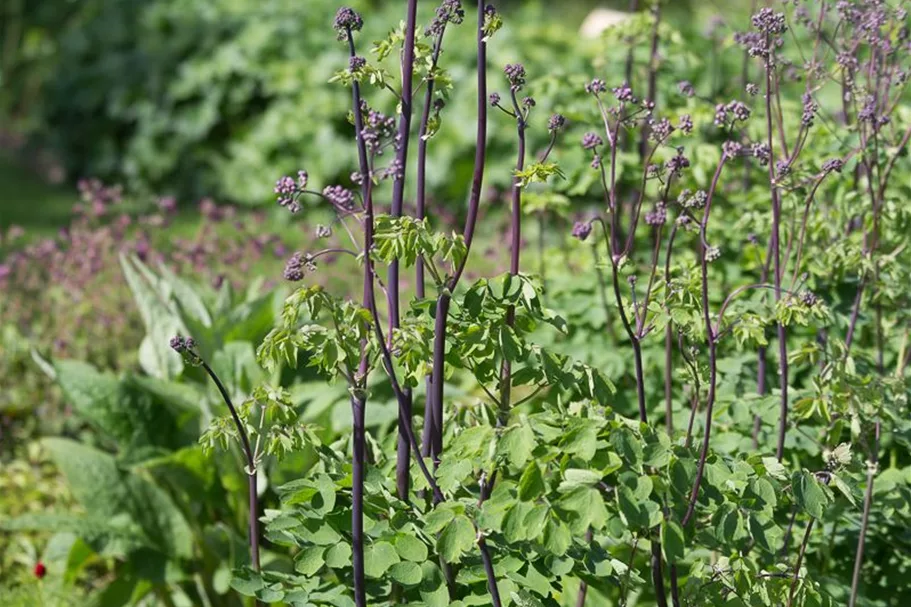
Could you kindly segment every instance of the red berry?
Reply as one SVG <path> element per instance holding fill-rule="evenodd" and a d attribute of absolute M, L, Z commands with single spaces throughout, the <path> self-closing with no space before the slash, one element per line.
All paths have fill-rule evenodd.
<path fill-rule="evenodd" d="M 34 574 L 38 579 L 44 578 L 47 572 L 46 566 L 40 561 L 34 566 Z"/>

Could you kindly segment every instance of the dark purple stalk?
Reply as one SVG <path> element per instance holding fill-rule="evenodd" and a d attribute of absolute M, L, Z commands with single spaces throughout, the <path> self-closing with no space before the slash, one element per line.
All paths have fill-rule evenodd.
<path fill-rule="evenodd" d="M 355 603 L 357 607 L 367 607 L 366 598 L 363 535 L 363 502 L 366 461 L 365 424 L 366 397 L 362 386 L 353 386 L 351 399 L 353 424 L 352 495 L 352 562 Z M 364 258 L 363 306 L 369 309 L 375 300 L 372 262 L 370 254 L 373 244 L 373 207 L 369 161 L 363 134 L 364 129 L 359 84 L 356 80 L 352 82 L 352 108 L 362 186 L 362 196 L 366 212 L 364 227 Z M 369 370 L 369 355 L 366 342 L 361 344 L 361 357 L 358 370 L 359 380 L 365 384 Z M 346 30 L 350 57 L 356 57 L 353 35 L 350 28 Z"/>
<path fill-rule="evenodd" d="M 765 97 L 766 111 L 767 142 L 770 156 L 768 164 L 769 181 L 772 203 L 772 248 L 775 295 L 776 304 L 781 300 L 781 273 L 780 237 L 781 207 L 778 188 L 776 184 L 775 161 L 773 138 L 774 131 L 772 121 L 772 74 L 771 57 L 773 52 L 768 35 L 765 45 L 769 48 L 770 58 L 765 61 L 766 83 L 766 93 Z M 788 416 L 788 368 L 786 334 L 785 326 L 779 322 L 777 328 L 779 351 L 779 371 L 781 400 L 777 450 L 775 455 L 779 461 L 783 458 Z"/>
<path fill-rule="evenodd" d="M 665 363 L 664 376 L 665 398 L 665 416 L 666 428 L 669 435 L 673 434 L 672 372 L 673 322 L 669 321 L 666 327 L 665 338 Z M 664 275 L 665 287 L 666 290 L 670 288 L 670 265 L 673 245 L 677 231 L 677 224 L 675 223 L 670 232 L 665 259 Z M 665 302 L 667 302 L 667 291 L 665 292 Z"/>
<path fill-rule="evenodd" d="M 391 213 L 394 218 L 402 215 L 407 158 L 413 108 L 413 74 L 414 70 L 417 0 L 408 0 L 402 63 L 402 80 L 401 111 L 398 133 L 398 146 L 396 160 L 401 172 L 394 180 Z M 396 481 L 398 498 L 407 501 L 410 488 L 410 447 L 404 426 L 412 423 L 412 392 L 410 388 L 405 389 L 404 409 L 399 416 L 399 434 L 397 448 Z M 387 283 L 389 306 L 389 338 L 392 339 L 394 329 L 400 326 L 399 295 L 399 260 L 393 260 L 389 267 Z"/>
<path fill-rule="evenodd" d="M 865 540 L 868 529 L 870 512 L 872 508 L 874 480 L 878 464 L 878 455 L 880 436 L 880 421 L 876 421 L 875 426 L 875 438 L 867 473 L 865 494 L 861 525 L 857 547 L 848 607 L 855 607 L 859 586 L 861 569 L 863 563 Z"/>
<path fill-rule="evenodd" d="M 200 358 L 200 364 L 214 383 L 229 410 L 239 436 L 247 464 L 246 474 L 248 479 L 249 527 L 249 542 L 251 562 L 254 569 L 260 571 L 260 565 L 258 519 L 258 497 L 256 485 L 257 474 L 255 460 L 246 429 L 241 421 L 226 389 L 214 371 L 205 361 Z"/>
<path fill-rule="evenodd" d="M 363 509 L 364 486 L 366 461 L 365 446 L 365 420 L 366 398 L 362 393 L 351 397 L 351 403 L 353 422 L 353 429 L 352 494 L 352 564 L 354 576 L 354 586 L 355 602 L 358 607 L 366 607 L 364 544 Z M 363 355 L 362 360 L 366 361 L 367 357 Z M 366 366 L 362 362 L 361 369 Z"/>
<path fill-rule="evenodd" d="M 757 352 L 757 393 L 763 396 L 767 391 L 766 383 L 767 369 L 767 346 L 759 346 Z M 771 237 L 767 246 L 766 259 L 761 272 L 760 279 L 760 283 L 766 283 L 768 279 L 768 275 L 770 267 L 773 243 Z M 755 414 L 752 436 L 753 444 L 754 448 L 758 448 L 759 442 L 759 433 L 761 429 L 761 417 Z"/>
<path fill-rule="evenodd" d="M 672 392 L 672 355 L 673 333 L 673 326 L 671 322 L 668 322 L 665 333 L 665 361 L 664 378 L 665 400 L 665 418 L 666 430 L 669 436 L 673 434 L 673 415 Z"/>
<path fill-rule="evenodd" d="M 793 603 L 796 592 L 799 575 L 800 570 L 809 540 L 810 535 L 814 526 L 815 519 L 811 519 L 809 522 L 805 531 L 794 569 L 793 576 L 790 588 L 787 607 L 791 607 Z"/>
<path fill-rule="evenodd" d="M 709 310 L 708 281 L 708 262 L 706 258 L 706 241 L 705 236 L 713 198 L 722 170 L 727 159 L 723 153 L 711 183 L 700 228 L 700 244 L 699 248 L 701 271 L 701 295 L 707 343 L 709 351 L 709 359 L 710 379 L 706 404 L 704 436 L 696 473 L 686 512 L 681 522 L 683 526 L 687 525 L 694 513 L 709 448 L 711 434 L 713 409 L 715 398 L 717 375 L 717 344 Z"/>
<path fill-rule="evenodd" d="M 426 214 L 426 164 L 428 140 L 427 136 L 434 90 L 435 81 L 432 75 L 438 61 L 445 29 L 444 23 L 443 30 L 435 42 L 432 54 L 431 76 L 427 79 L 423 108 L 418 137 L 416 197 L 416 217 L 420 220 L 424 219 Z M 423 456 L 429 456 L 431 431 L 433 424 L 427 421 L 433 413 L 431 404 L 433 391 L 432 376 L 427 376 L 425 386 L 425 406 L 424 411 L 425 421 L 422 432 L 422 447 L 421 452 Z M 424 261 L 422 257 L 418 257 L 416 264 L 416 294 L 419 299 L 423 299 L 426 295 L 425 288 L 425 280 Z"/>
<path fill-rule="evenodd" d="M 661 16 L 661 7 L 660 2 L 656 2 L 654 9 L 654 17 L 655 21 L 652 29 L 648 71 L 648 84 L 646 101 L 655 103 L 657 90 L 657 64 L 658 60 L 659 28 Z M 648 141 L 650 130 L 647 122 L 642 125 L 639 146 L 639 155 L 640 161 L 644 160 L 648 154 Z"/>
<path fill-rule="evenodd" d="M 671 592 L 672 602 L 673 607 L 681 607 L 680 596 L 679 598 L 678 575 L 676 565 L 670 565 Z"/>
<path fill-rule="evenodd" d="M 519 274 L 521 246 L 521 200 L 522 190 L 520 178 L 515 177 L 512 189 L 511 223 L 510 227 L 511 241 L 510 274 L 514 276 Z M 511 361 L 504 359 L 501 364 L 500 379 L 500 409 L 498 413 L 498 426 L 506 426 L 511 404 Z M 518 148 L 516 164 L 516 173 L 521 172 L 524 168 L 526 149 L 526 124 L 515 97 L 515 92 L 511 92 L 512 99 L 517 118 L 517 126 Z M 506 325 L 511 328 L 515 326 L 515 306 L 508 306 L 506 318 Z"/>
<path fill-rule="evenodd" d="M 491 600 L 491 604 L 495 607 L 501 607 L 502 603 L 500 597 L 490 552 L 487 546 L 484 534 L 479 530 L 477 530 L 477 542 L 481 556 Z M 480 497 L 478 501 L 478 508 L 479 510 L 488 496 L 490 489 L 482 474 L 479 490 Z"/>
<path fill-rule="evenodd" d="M 442 449 L 443 421 L 443 378 L 447 321 L 451 297 L 463 273 L 472 244 L 480 205 L 486 155 L 487 109 L 487 86 L 486 77 L 487 69 L 486 44 L 484 32 L 485 7 L 483 2 L 479 2 L 477 17 L 477 116 L 476 149 L 468 209 L 463 235 L 466 249 L 465 257 L 455 270 L 454 274 L 438 296 L 436 310 L 435 335 L 431 377 L 433 393 L 431 404 L 431 413 L 425 422 L 432 424 L 428 435 L 430 445 L 425 447 L 432 456 L 438 458 Z"/>

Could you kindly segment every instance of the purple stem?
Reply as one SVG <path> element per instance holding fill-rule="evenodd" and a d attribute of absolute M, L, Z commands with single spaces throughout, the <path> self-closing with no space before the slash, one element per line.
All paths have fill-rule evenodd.
<path fill-rule="evenodd" d="M 703 218 L 700 228 L 700 241 L 699 250 L 702 279 L 701 294 L 706 336 L 709 354 L 710 379 L 706 404 L 704 436 L 696 473 L 686 512 L 681 522 L 682 526 L 686 526 L 693 516 L 704 471 L 709 447 L 711 434 L 713 409 L 715 398 L 717 375 L 717 346 L 709 309 L 708 284 L 708 262 L 706 258 L 706 229 L 714 194 L 723 168 L 727 158 L 723 153 L 710 185 Z"/>
<path fill-rule="evenodd" d="M 658 31 L 661 18 L 661 7 L 660 2 L 656 2 L 654 9 L 654 16 L 655 20 L 651 34 L 651 42 L 648 72 L 648 78 L 647 101 L 654 103 L 656 99 L 657 87 L 657 68 L 659 36 Z M 648 153 L 648 141 L 650 130 L 647 122 L 642 126 L 639 145 L 639 154 L 640 162 L 644 160 Z"/>
<path fill-rule="evenodd" d="M 451 297 L 464 271 L 473 240 L 480 205 L 486 156 L 487 116 L 487 45 L 484 33 L 485 7 L 484 2 L 479 2 L 477 16 L 477 116 L 476 149 L 467 216 L 463 234 L 466 250 L 464 258 L 455 270 L 454 274 L 438 296 L 436 310 L 436 331 L 434 345 L 432 373 L 431 377 L 433 392 L 431 414 L 424 423 L 433 424 L 427 434 L 430 440 L 429 453 L 437 459 L 442 449 L 443 421 L 443 377 L 445 353 L 446 324 Z"/>
<path fill-rule="evenodd" d="M 260 571 L 258 517 L 258 497 L 256 485 L 256 467 L 255 460 L 246 430 L 238 415 L 229 395 L 225 387 L 211 367 L 203 360 L 199 359 L 203 368 L 215 384 L 229 410 L 241 441 L 248 468 L 246 472 L 248 480 L 249 520 L 249 541 L 251 562 L 255 570 Z"/>
<path fill-rule="evenodd" d="M 521 246 L 521 201 L 522 189 L 520 179 L 515 177 L 512 189 L 511 244 L 510 273 L 513 277 L 519 274 Z M 500 381 L 500 410 L 498 414 L 498 426 L 506 426 L 511 404 L 511 361 L 504 359 L 501 364 Z M 517 104 L 514 91 L 511 95 L 517 118 L 518 151 L 517 155 L 516 168 L 517 173 L 524 169 L 526 150 L 526 123 Z M 515 306 L 508 306 L 505 324 L 509 327 L 515 327 Z"/>
<path fill-rule="evenodd" d="M 776 185 L 775 158 L 773 139 L 774 131 L 772 121 L 772 67 L 769 59 L 765 62 L 766 82 L 766 93 L 765 98 L 766 110 L 767 143 L 769 148 L 770 158 L 768 163 L 769 181 L 772 203 L 772 249 L 774 270 L 775 299 L 777 304 L 781 299 L 781 273 L 780 236 L 781 206 L 778 189 Z M 779 461 L 783 458 L 788 416 L 788 368 L 786 334 L 784 324 L 777 322 L 777 331 L 779 346 L 780 411 L 778 438 L 776 456 Z M 770 42 L 767 38 L 766 45 L 770 46 Z"/>
<path fill-rule="evenodd" d="M 398 218 L 402 215 L 407 158 L 413 107 L 413 79 L 415 52 L 415 37 L 417 6 L 417 0 L 408 0 L 402 63 L 402 78 L 401 115 L 399 123 L 396 162 L 401 172 L 394 180 L 391 207 L 391 215 Z M 410 447 L 405 426 L 412 424 L 412 391 L 407 387 L 404 394 L 404 406 L 399 415 L 399 434 L 397 448 L 396 481 L 398 498 L 407 501 L 410 488 Z M 389 307 L 389 338 L 392 339 L 394 330 L 400 326 L 399 277 L 399 262 L 394 258 L 389 267 L 387 283 Z"/>
<path fill-rule="evenodd" d="M 366 394 L 352 386 L 353 392 L 351 399 L 353 424 L 352 495 L 352 562 L 355 603 L 357 607 L 366 607 L 365 571 L 363 537 L 363 501 L 366 460 L 365 429 Z M 373 244 L 373 206 L 369 163 L 363 134 L 364 128 L 359 84 L 355 79 L 352 83 L 352 105 L 363 200 L 366 211 L 364 226 L 364 259 L 363 306 L 368 309 L 375 300 L 372 263 L 370 254 Z M 358 374 L 359 380 L 365 384 L 369 370 L 369 355 L 366 342 L 362 342 Z M 357 56 L 352 32 L 349 27 L 347 34 L 350 58 Z"/>

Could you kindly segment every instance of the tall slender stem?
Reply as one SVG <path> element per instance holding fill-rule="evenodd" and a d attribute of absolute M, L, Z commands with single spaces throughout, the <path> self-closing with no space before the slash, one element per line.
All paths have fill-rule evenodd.
<path fill-rule="evenodd" d="M 799 577 L 800 570 L 812 530 L 816 519 L 811 519 L 807 525 L 795 565 L 792 580 L 790 587 L 788 602 L 786 607 L 791 607 L 795 598 Z"/>
<path fill-rule="evenodd" d="M 443 424 L 443 377 L 445 353 L 445 343 L 449 305 L 452 295 L 464 271 L 473 241 L 480 205 L 486 157 L 487 119 L 487 44 L 484 32 L 485 12 L 486 8 L 483 2 L 479 2 L 477 12 L 477 123 L 474 166 L 469 197 L 468 210 L 463 234 L 466 250 L 465 256 L 455 270 L 454 274 L 440 292 L 437 299 L 434 348 L 433 353 L 431 381 L 433 390 L 431 405 L 432 412 L 424 423 L 432 423 L 430 430 L 426 434 L 430 444 L 424 447 L 433 455 L 439 456 L 442 446 Z"/>
<path fill-rule="evenodd" d="M 522 189 L 520 179 L 515 176 L 512 188 L 511 223 L 510 227 L 511 241 L 510 275 L 515 276 L 519 274 L 521 247 L 521 201 Z M 511 406 L 511 361 L 504 359 L 501 364 L 500 377 L 500 410 L 498 414 L 498 425 L 505 427 Z M 526 149 L 526 123 L 515 100 L 515 92 L 512 96 L 517 118 L 517 126 L 518 148 L 516 164 L 516 173 L 521 172 L 524 168 Z M 506 317 L 506 325 L 511 328 L 515 326 L 515 306 L 508 306 Z"/>
<path fill-rule="evenodd" d="M 365 427 L 366 398 L 364 389 L 369 371 L 369 356 L 366 341 L 361 343 L 361 350 L 357 381 L 359 385 L 353 386 L 351 399 L 353 432 L 352 445 L 352 564 L 354 587 L 354 599 L 357 607 L 366 607 L 366 587 L 363 536 L 363 501 L 366 460 Z M 373 207 L 369 161 L 363 134 L 364 130 L 359 83 L 355 79 L 352 83 L 352 108 L 363 200 L 366 213 L 364 224 L 364 257 L 363 306 L 369 309 L 375 300 L 373 266 L 370 254 L 373 244 Z M 357 56 L 352 32 L 349 27 L 346 31 L 350 57 Z"/>
<path fill-rule="evenodd" d="M 673 412 L 672 389 L 672 355 L 673 333 L 673 322 L 668 322 L 665 331 L 665 359 L 664 378 L 665 400 L 665 424 L 668 435 L 673 435 Z"/>
<path fill-rule="evenodd" d="M 247 464 L 246 474 L 248 481 L 249 525 L 249 540 L 251 563 L 258 572 L 260 568 L 260 559 L 258 521 L 258 496 L 256 483 L 257 477 L 256 461 L 245 426 L 241 421 L 226 389 L 215 372 L 205 361 L 200 358 L 200 364 L 215 384 L 231 415 L 240 439 Z"/>
<path fill-rule="evenodd" d="M 875 424 L 875 438 L 867 471 L 866 484 L 861 526 L 857 545 L 855 561 L 852 579 L 851 591 L 849 597 L 848 607 L 855 607 L 860 581 L 860 575 L 863 563 L 865 542 L 869 523 L 869 516 L 872 506 L 874 481 L 878 466 L 878 456 L 881 425 L 878 419 Z"/>
<path fill-rule="evenodd" d="M 707 343 L 709 354 L 709 362 L 710 378 L 706 406 L 704 436 L 696 473 L 686 512 L 681 522 L 683 526 L 687 525 L 694 513 L 702 478 L 703 476 L 710 443 L 717 377 L 717 346 L 715 333 L 711 321 L 708 292 L 708 261 L 706 257 L 706 240 L 705 236 L 713 198 L 722 170 L 727 159 L 726 155 L 722 154 L 711 183 L 700 228 L 700 244 L 699 249 L 701 273 L 701 296 Z"/>
<path fill-rule="evenodd" d="M 391 216 L 398 217 L 402 216 L 405 178 L 407 171 L 407 158 L 413 109 L 413 79 L 415 52 L 415 37 L 417 6 L 417 0 L 408 0 L 402 63 L 402 80 L 401 113 L 399 122 L 396 163 L 400 172 L 394 179 L 391 209 Z M 397 448 L 396 481 L 398 498 L 407 501 L 410 488 L 410 447 L 405 426 L 412 423 L 412 390 L 406 387 L 404 407 L 399 416 L 399 434 Z M 393 330 L 400 326 L 399 278 L 399 263 L 397 259 L 392 261 L 389 267 L 387 283 L 389 306 L 389 339 L 393 338 Z"/>
<path fill-rule="evenodd" d="M 774 51 L 767 36 L 766 44 L 770 54 L 765 63 L 766 91 L 765 95 L 767 140 L 770 157 L 768 164 L 769 183 L 772 203 L 772 248 L 775 294 L 776 303 L 781 300 L 781 284 L 782 274 L 781 270 L 780 239 L 781 205 L 776 179 L 775 156 L 773 138 L 774 130 L 773 126 L 772 101 L 773 90 L 772 65 Z M 777 450 L 776 455 L 779 461 L 783 459 L 788 417 L 788 370 L 786 330 L 782 322 L 776 323 L 779 349 L 780 413 Z"/>

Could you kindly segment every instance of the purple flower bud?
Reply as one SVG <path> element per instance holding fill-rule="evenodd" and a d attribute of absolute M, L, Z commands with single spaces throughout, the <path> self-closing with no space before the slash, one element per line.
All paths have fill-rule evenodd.
<path fill-rule="evenodd" d="M 564 116 L 558 113 L 551 116 L 548 122 L 548 130 L 551 132 L 557 132 L 565 126 L 566 120 Z"/>
<path fill-rule="evenodd" d="M 621 102 L 636 102 L 630 87 L 626 82 L 621 86 L 613 89 L 613 93 L 616 99 Z"/>
<path fill-rule="evenodd" d="M 303 279 L 305 275 L 305 270 L 306 266 L 304 254 L 300 252 L 296 252 L 287 260 L 283 275 L 286 281 L 297 282 Z"/>
<path fill-rule="evenodd" d="M 844 163 L 841 159 L 837 158 L 832 159 L 828 160 L 823 164 L 822 169 L 825 173 L 836 172 L 840 173 L 843 169 Z"/>
<path fill-rule="evenodd" d="M 800 303 L 808 307 L 812 307 L 816 306 L 819 302 L 819 298 L 816 294 L 809 290 L 805 290 L 800 293 L 799 298 Z"/>
<path fill-rule="evenodd" d="M 769 162 L 771 154 L 768 144 L 762 143 L 755 143 L 750 148 L 750 154 L 758 159 L 760 166 L 767 166 Z"/>
<path fill-rule="evenodd" d="M 727 141 L 723 143 L 722 148 L 723 154 L 728 158 L 734 158 L 742 154 L 743 146 L 739 142 L 733 141 Z"/>
<path fill-rule="evenodd" d="M 363 18 L 355 11 L 349 7 L 342 7 L 337 12 L 334 20 L 333 27 L 338 33 L 338 40 L 344 40 L 350 31 L 360 31 L 363 25 Z"/>
<path fill-rule="evenodd" d="M 751 20 L 752 26 L 762 33 L 774 35 L 778 35 L 784 33 L 787 29 L 785 17 L 783 13 L 777 13 L 770 8 L 766 7 L 761 9 L 758 13 L 753 16 Z"/>
<path fill-rule="evenodd" d="M 672 176 L 679 177 L 685 169 L 690 167 L 690 160 L 683 153 L 683 148 L 681 147 L 677 149 L 677 154 L 666 162 L 665 168 L 669 171 Z"/>
<path fill-rule="evenodd" d="M 759 88 L 756 84 L 752 83 L 747 83 L 745 87 L 746 92 L 751 96 L 756 96 L 759 92 Z"/>
<path fill-rule="evenodd" d="M 447 23 L 460 24 L 464 21 L 465 12 L 461 4 L 460 0 L 443 0 L 442 4 L 436 9 L 436 15 L 429 25 L 425 30 L 425 36 L 437 36 L 442 34 Z"/>
<path fill-rule="evenodd" d="M 813 126 L 816 113 L 818 110 L 818 104 L 815 103 L 810 94 L 804 94 L 802 98 L 803 104 L 803 112 L 801 122 L 804 127 L 808 128 Z"/>
<path fill-rule="evenodd" d="M 601 93 L 606 92 L 607 88 L 605 82 L 601 79 L 593 79 L 591 82 L 585 85 L 585 92 L 592 94 L 597 95 Z"/>
<path fill-rule="evenodd" d="M 650 126 L 650 137 L 655 141 L 660 143 L 668 139 L 673 131 L 674 127 L 667 118 L 663 118 L 652 122 Z"/>
<path fill-rule="evenodd" d="M 325 198 L 332 204 L 341 210 L 350 211 L 354 209 L 354 194 L 350 191 L 338 185 L 333 186 L 327 186 L 322 193 Z"/>
<path fill-rule="evenodd" d="M 504 73 L 512 91 L 519 91 L 526 82 L 526 73 L 523 64 L 507 64 L 504 69 Z"/>
<path fill-rule="evenodd" d="M 682 114 L 679 119 L 678 127 L 683 133 L 688 135 L 692 132 L 693 128 L 693 122 L 691 116 L 688 114 Z"/>
<path fill-rule="evenodd" d="M 584 241 L 588 238 L 592 231 L 591 221 L 583 222 L 579 221 L 574 224 L 572 231 L 572 236 L 580 241 Z"/>
<path fill-rule="evenodd" d="M 365 58 L 357 56 L 354 56 L 349 58 L 349 72 L 353 73 L 358 71 L 365 67 L 367 62 Z"/>
<path fill-rule="evenodd" d="M 646 225 L 657 227 L 664 225 L 667 219 L 667 215 L 666 206 L 662 203 L 659 202 L 652 211 L 646 213 L 645 218 Z"/>
<path fill-rule="evenodd" d="M 519 91 L 525 84 L 525 66 L 520 63 L 508 63 L 504 69 L 503 67 L 503 72 L 506 76 L 506 81 L 509 82 L 509 86 L 512 91 Z"/>
<path fill-rule="evenodd" d="M 488 99 L 491 106 L 497 106 L 500 102 L 501 98 L 499 94 L 495 92 L 490 94 Z"/>
<path fill-rule="evenodd" d="M 528 96 L 525 96 L 522 101 L 522 105 L 527 108 L 531 108 L 536 106 L 536 102 L 535 101 L 532 97 Z"/>
<path fill-rule="evenodd" d="M 584 149 L 591 150 L 601 146 L 603 144 L 603 140 L 596 133 L 592 132 L 588 132 L 583 136 L 581 144 Z"/>

